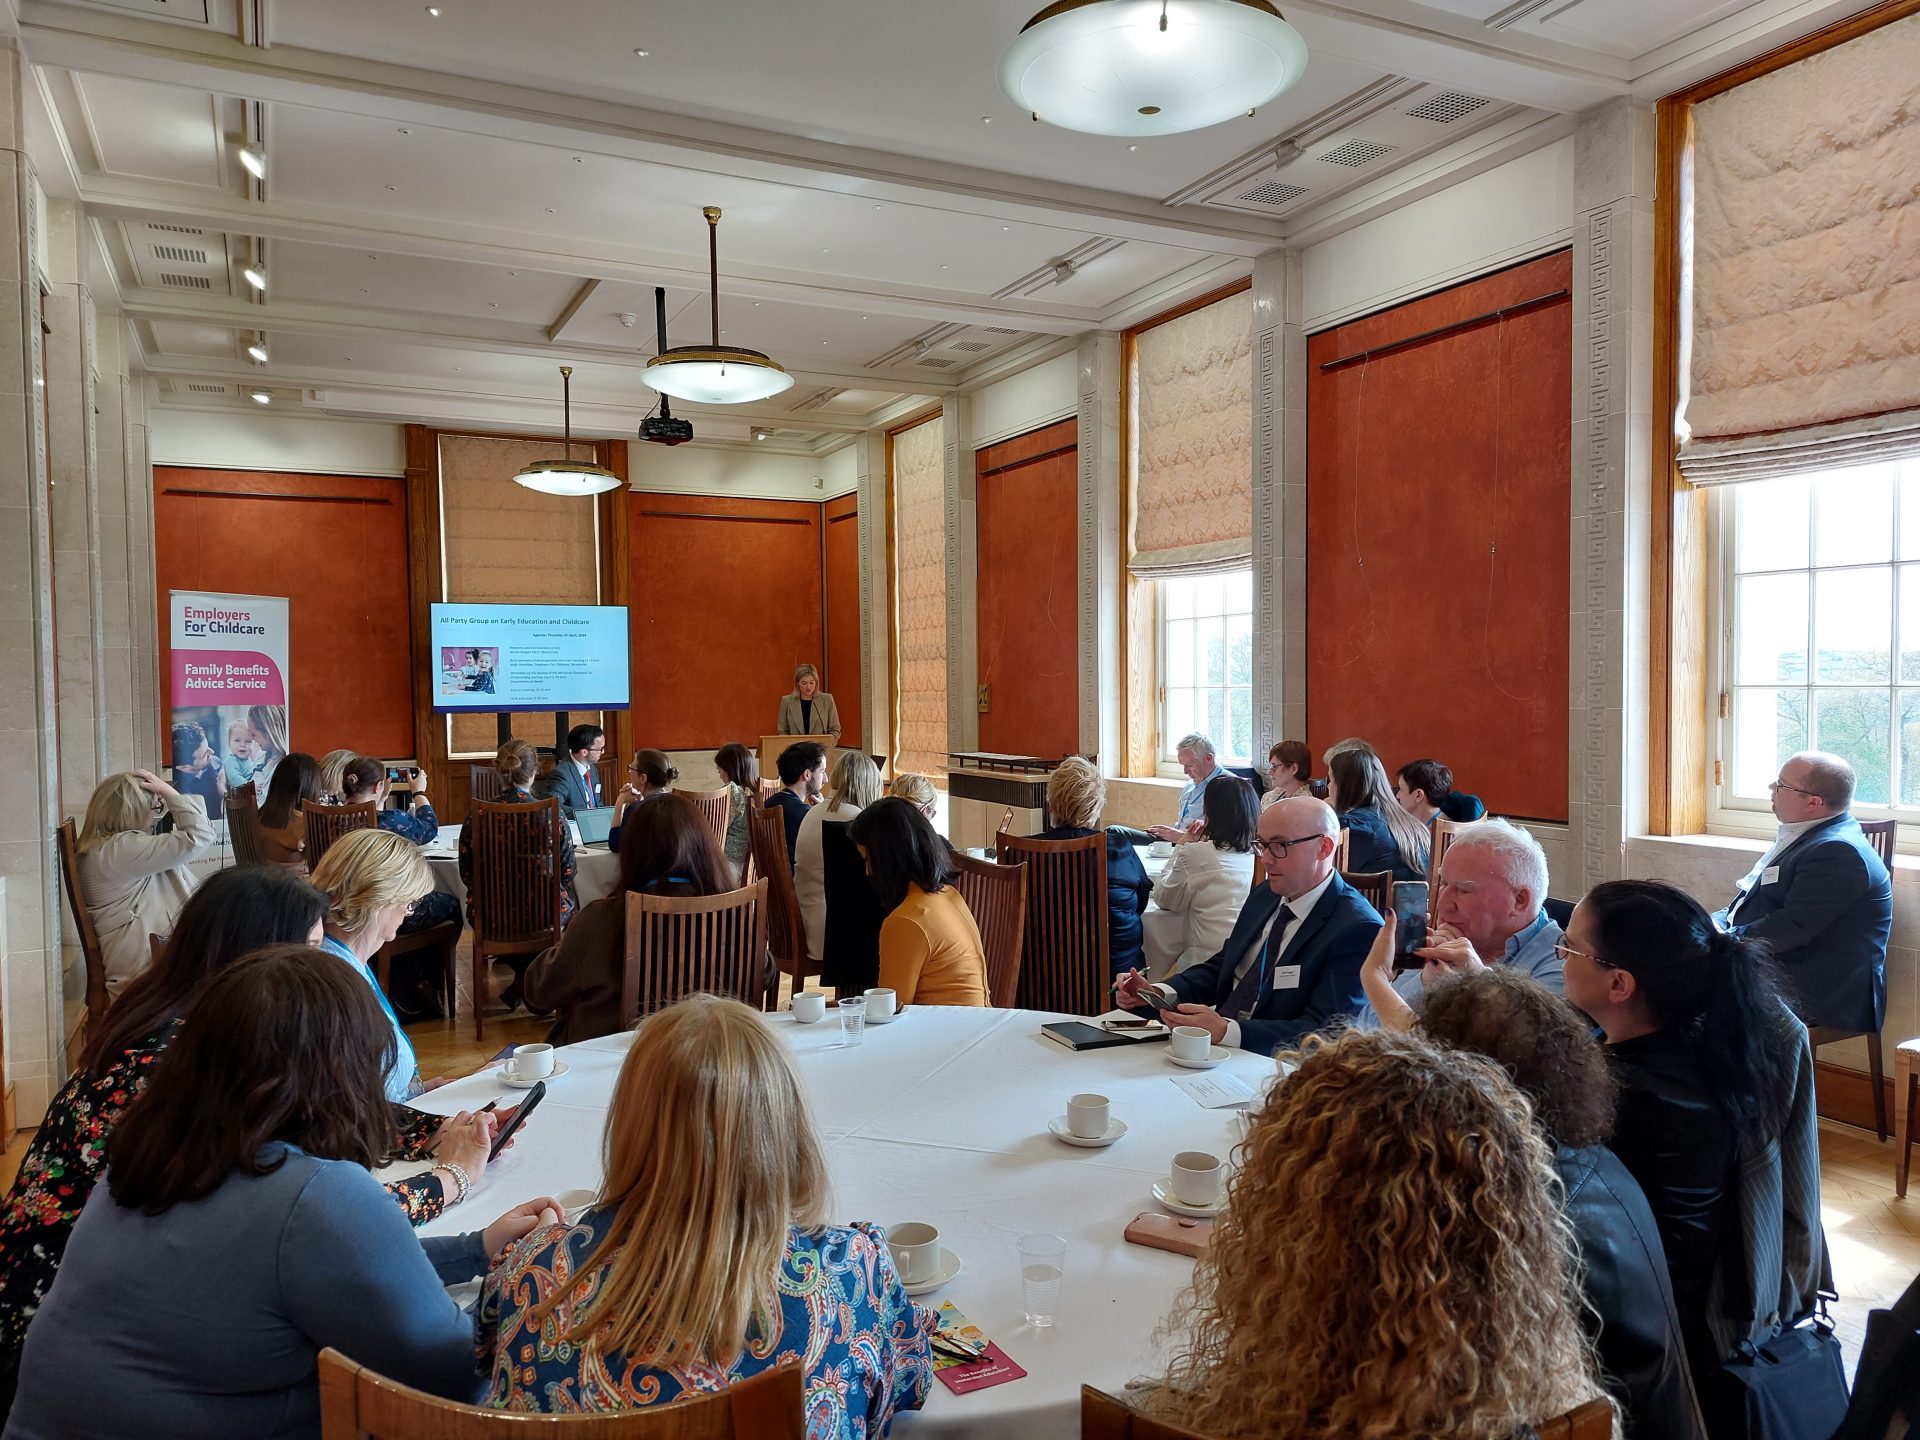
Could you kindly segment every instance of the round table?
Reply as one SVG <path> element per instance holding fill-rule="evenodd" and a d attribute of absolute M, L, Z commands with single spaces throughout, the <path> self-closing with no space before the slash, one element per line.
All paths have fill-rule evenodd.
<path fill-rule="evenodd" d="M 576 864 L 575 891 L 579 904 L 584 905 L 611 894 L 620 880 L 620 857 L 602 845 L 575 845 Z M 461 825 L 440 826 L 438 839 L 420 849 L 432 873 L 436 889 L 450 894 L 465 904 L 467 892 L 458 869 L 458 847 Z"/>
<path fill-rule="evenodd" d="M 842 1047 L 835 1019 L 804 1027 L 787 1015 L 768 1015 L 765 1022 L 791 1046 L 829 1155 L 836 1220 L 930 1221 L 963 1263 L 959 1276 L 918 1303 L 952 1301 L 1028 1373 L 1026 1378 L 958 1397 L 934 1380 L 924 1411 L 900 1416 L 894 1433 L 970 1437 L 1077 1437 L 1080 1388 L 1084 1382 L 1112 1392 L 1156 1369 L 1152 1333 L 1193 1271 L 1190 1259 L 1127 1243 L 1121 1232 L 1138 1213 L 1160 1211 L 1149 1190 L 1179 1150 L 1202 1149 L 1226 1158 L 1242 1134 L 1238 1110 L 1204 1108 L 1172 1082 L 1195 1073 L 1171 1065 L 1164 1041 L 1075 1053 L 1042 1035 L 1041 1023 L 1062 1017 L 1030 1011 L 914 1006 L 888 1026 L 869 1026 L 860 1046 Z M 422 1229 L 424 1234 L 452 1234 L 478 1227 L 525 1198 L 600 1184 L 602 1137 L 610 1095 L 631 1036 L 622 1034 L 564 1047 L 557 1055 L 567 1065 L 511 1149 L 486 1171 L 467 1202 Z M 1015 1240 L 1035 1231 L 1052 1231 L 1068 1242 L 1058 1324 L 1035 1330 L 1024 1322 Z M 1106 1149 L 1076 1149 L 1051 1137 L 1046 1122 L 1064 1114 L 1067 1096 L 1084 1090 L 1106 1094 L 1129 1133 Z M 491 1066 L 412 1102 L 440 1114 L 518 1098 Z M 1257 1092 L 1276 1073 L 1272 1059 L 1235 1051 L 1212 1075 L 1232 1074 Z"/>

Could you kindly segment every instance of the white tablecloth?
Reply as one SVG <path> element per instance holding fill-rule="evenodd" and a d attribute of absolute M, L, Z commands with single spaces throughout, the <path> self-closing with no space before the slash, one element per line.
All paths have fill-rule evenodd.
<path fill-rule="evenodd" d="M 1240 1134 L 1233 1110 L 1204 1110 L 1172 1083 L 1187 1072 L 1169 1063 L 1164 1042 L 1075 1053 L 1041 1036 L 1037 1012 L 920 1006 L 886 1027 L 869 1027 L 861 1046 L 842 1049 L 834 1018 L 809 1027 L 775 1015 L 767 1021 L 792 1047 L 829 1151 L 838 1220 L 931 1221 L 963 1264 L 958 1277 L 920 1303 L 950 1299 L 1029 1373 L 1025 1379 L 958 1397 L 935 1381 L 924 1411 L 901 1417 L 894 1433 L 968 1437 L 1077 1437 L 1079 1388 L 1085 1382 L 1113 1391 L 1155 1368 L 1152 1332 L 1192 1273 L 1188 1259 L 1126 1243 L 1121 1233 L 1135 1214 L 1158 1211 L 1149 1189 L 1180 1149 L 1202 1149 L 1227 1157 Z M 467 1203 L 424 1228 L 431 1235 L 474 1229 L 526 1197 L 599 1185 L 606 1106 L 629 1039 L 621 1034 L 560 1050 L 567 1067 L 511 1149 L 486 1171 Z M 1024 1323 L 1015 1240 L 1035 1231 L 1052 1231 L 1068 1241 L 1059 1324 L 1037 1331 Z M 1078 1149 L 1051 1138 L 1045 1126 L 1081 1090 L 1106 1094 L 1129 1133 L 1107 1149 Z M 428 1093 L 414 1103 L 442 1114 L 516 1096 L 492 1068 Z M 1237 1053 L 1212 1074 L 1233 1073 L 1257 1090 L 1275 1073 L 1271 1059 Z"/>
<path fill-rule="evenodd" d="M 612 893 L 618 882 L 620 873 L 620 857 L 602 845 L 575 845 L 576 867 L 575 890 L 580 904 L 584 905 Z M 436 841 L 421 848 L 432 872 L 436 889 L 453 895 L 464 904 L 467 890 L 459 875 L 458 860 L 459 825 L 442 825 Z"/>

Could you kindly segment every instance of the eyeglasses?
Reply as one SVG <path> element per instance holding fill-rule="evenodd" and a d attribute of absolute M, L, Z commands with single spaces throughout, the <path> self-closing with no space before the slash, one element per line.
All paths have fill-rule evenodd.
<path fill-rule="evenodd" d="M 1823 798 L 1816 792 L 1788 784 L 1780 779 L 1768 783 L 1769 792 L 1776 792 L 1782 789 L 1816 798 Z"/>
<path fill-rule="evenodd" d="M 1557 957 L 1564 966 L 1571 957 L 1578 956 L 1604 968 L 1613 969 L 1619 967 L 1597 955 L 1573 949 L 1563 940 L 1556 943 L 1554 949 Z"/>
<path fill-rule="evenodd" d="M 1295 846 L 1310 843 L 1329 838 L 1323 834 L 1315 834 L 1296 838 L 1271 840 L 1255 839 L 1254 848 L 1255 853 L 1268 856 L 1276 860 L 1284 860 L 1290 849 Z"/>

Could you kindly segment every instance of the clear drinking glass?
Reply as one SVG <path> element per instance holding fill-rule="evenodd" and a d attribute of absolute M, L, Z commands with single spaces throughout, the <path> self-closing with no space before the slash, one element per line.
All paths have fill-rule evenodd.
<path fill-rule="evenodd" d="M 862 1042 L 866 1013 L 866 1002 L 863 995 L 839 999 L 837 1006 L 841 1024 L 843 1045 L 858 1045 Z"/>
<path fill-rule="evenodd" d="M 1022 1236 L 1017 1243 L 1021 1270 L 1024 1315 L 1028 1323 L 1038 1329 L 1056 1324 L 1062 1282 L 1066 1242 L 1057 1235 L 1041 1233 Z"/>

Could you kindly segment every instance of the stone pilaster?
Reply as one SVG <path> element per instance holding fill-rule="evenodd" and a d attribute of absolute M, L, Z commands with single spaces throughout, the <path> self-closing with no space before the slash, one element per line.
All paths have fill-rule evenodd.
<path fill-rule="evenodd" d="M 1125 472 L 1121 444 L 1121 410 L 1125 390 L 1118 333 L 1098 332 L 1081 337 L 1077 350 L 1079 586 L 1080 749 L 1098 755 L 1103 774 L 1124 774 L 1122 664 L 1124 653 L 1125 602 L 1121 528 Z"/>
<path fill-rule="evenodd" d="M 888 437 L 883 430 L 865 431 L 856 441 L 857 518 L 860 576 L 860 601 L 864 655 L 862 694 L 863 720 L 862 733 L 866 749 L 872 754 L 891 754 L 893 746 L 891 647 L 894 614 L 888 549 L 890 487 L 888 481 Z"/>
<path fill-rule="evenodd" d="M 947 550 L 947 646 L 948 746 L 959 751 L 979 748 L 978 677 L 978 553 L 975 456 L 970 397 L 950 396 L 943 401 L 942 422 Z"/>
<path fill-rule="evenodd" d="M 1306 365 L 1300 252 L 1283 248 L 1256 258 L 1252 290 L 1253 519 L 1252 542 L 1254 625 L 1253 676 L 1253 739 L 1256 764 L 1277 740 L 1306 738 Z"/>

